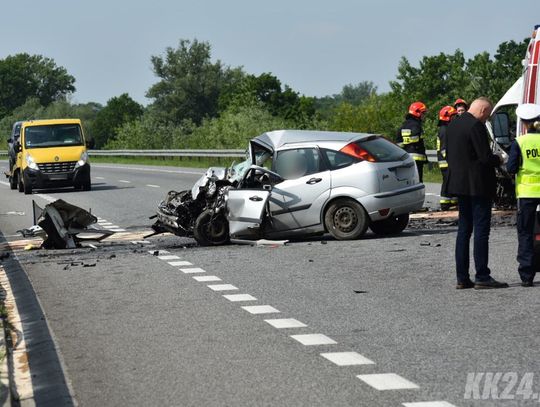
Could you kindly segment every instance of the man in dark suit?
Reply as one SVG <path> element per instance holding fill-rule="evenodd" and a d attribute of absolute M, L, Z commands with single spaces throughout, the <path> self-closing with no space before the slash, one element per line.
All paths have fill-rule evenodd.
<path fill-rule="evenodd" d="M 456 289 L 474 288 L 479 289 L 505 288 L 509 285 L 494 280 L 490 275 L 491 271 L 488 266 L 489 240 L 492 204 L 496 189 L 496 179 L 495 168 L 501 164 L 502 160 L 498 155 L 493 154 L 490 145 L 490 139 L 485 124 L 492 111 L 492 103 L 486 98 L 479 98 L 472 103 L 468 111 L 459 116 L 449 124 L 447 131 L 447 151 L 448 173 L 446 182 L 443 189 L 446 196 L 457 196 L 459 213 L 458 229 L 455 252 L 457 281 Z M 473 255 L 475 264 L 476 274 L 474 283 L 470 280 L 469 271 L 469 255 L 470 239 L 474 229 L 474 244 Z"/>

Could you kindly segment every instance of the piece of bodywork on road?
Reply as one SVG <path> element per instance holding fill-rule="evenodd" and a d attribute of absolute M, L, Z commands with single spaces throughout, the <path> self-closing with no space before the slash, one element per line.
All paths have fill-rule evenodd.
<path fill-rule="evenodd" d="M 33 201 L 34 222 L 36 225 L 20 231 L 25 237 L 34 236 L 39 236 L 44 238 L 41 248 L 50 249 L 65 249 L 76 248 L 81 241 L 86 240 L 99 241 L 115 233 L 111 231 L 92 228 L 90 227 L 97 222 L 97 218 L 87 211 L 60 199 L 41 208 Z"/>
<path fill-rule="evenodd" d="M 193 237 L 202 245 L 217 245 L 229 242 L 231 238 L 247 240 L 297 238 L 328 233 L 338 240 L 355 239 L 363 235 L 369 227 L 375 234 L 388 235 L 400 233 L 408 225 L 409 213 L 421 209 L 424 201 L 424 185 L 420 183 L 414 159 L 402 149 L 382 136 L 373 134 L 291 130 L 280 130 L 261 134 L 250 141 L 247 160 L 227 168 L 211 168 L 198 180 L 190 191 L 170 191 L 158 207 L 153 228 L 154 234 L 168 232 L 181 236 Z"/>

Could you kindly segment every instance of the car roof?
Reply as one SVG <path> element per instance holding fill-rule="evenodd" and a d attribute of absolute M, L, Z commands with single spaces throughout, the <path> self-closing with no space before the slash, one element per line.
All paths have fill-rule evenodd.
<path fill-rule="evenodd" d="M 344 142 L 346 143 L 373 135 L 368 133 L 339 132 L 329 131 L 299 130 L 275 130 L 277 131 L 265 132 L 251 140 L 254 142 L 275 150 L 287 144 L 307 143 L 320 142 Z"/>
<path fill-rule="evenodd" d="M 22 125 L 25 127 L 31 126 L 46 125 L 68 124 L 81 124 L 81 123 L 80 119 L 47 119 L 45 120 L 32 120 L 24 121 Z"/>

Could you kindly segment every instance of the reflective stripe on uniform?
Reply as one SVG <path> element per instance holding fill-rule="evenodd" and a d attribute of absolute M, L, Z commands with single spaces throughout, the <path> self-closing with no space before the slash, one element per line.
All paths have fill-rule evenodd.
<path fill-rule="evenodd" d="M 409 153 L 412 158 L 416 161 L 427 161 L 427 156 L 424 154 L 413 153 Z"/>
<path fill-rule="evenodd" d="M 439 168 L 448 168 L 448 164 L 447 161 L 440 161 L 438 162 Z"/>
<path fill-rule="evenodd" d="M 403 140 L 403 144 L 405 145 L 409 144 L 418 143 L 423 137 L 420 135 L 416 135 L 412 136 L 411 133 L 412 133 L 410 129 L 402 129 L 401 131 L 401 135 Z"/>

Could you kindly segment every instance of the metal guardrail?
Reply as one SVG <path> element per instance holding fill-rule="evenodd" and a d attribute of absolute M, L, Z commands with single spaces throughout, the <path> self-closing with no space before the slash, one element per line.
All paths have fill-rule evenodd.
<path fill-rule="evenodd" d="M 96 156 L 125 157 L 129 156 L 136 157 L 194 157 L 219 158 L 236 158 L 245 156 L 245 150 L 237 149 L 209 150 L 181 149 L 183 150 L 89 150 L 89 156 Z M 437 163 L 436 150 L 426 150 L 429 162 Z M 0 150 L 0 156 L 7 156 L 7 150 Z"/>

